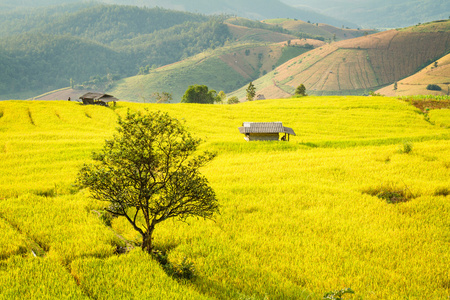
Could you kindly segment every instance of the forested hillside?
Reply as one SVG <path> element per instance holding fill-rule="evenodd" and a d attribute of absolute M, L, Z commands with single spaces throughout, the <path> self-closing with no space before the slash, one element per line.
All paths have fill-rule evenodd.
<path fill-rule="evenodd" d="M 207 49 L 222 46 L 230 37 L 228 27 L 218 18 L 157 8 L 152 9 L 127 6 L 111 6 L 103 5 L 92 7 L 66 5 L 67 12 L 63 14 L 63 8 L 38 9 L 36 13 L 11 12 L 2 14 L 7 21 L 2 21 L 0 45 L 0 65 L 5 67 L 0 72 L 0 94 L 2 98 L 10 98 L 22 92 L 32 91 L 34 94 L 67 86 L 71 83 L 80 84 L 96 76 L 104 77 L 109 74 L 125 77 L 137 74 L 142 66 L 150 65 L 155 67 L 169 64 L 202 52 Z M 72 11 L 78 7 L 82 10 Z"/>
<path fill-rule="evenodd" d="M 320 22 L 338 26 L 344 25 L 356 28 L 356 24 L 346 19 L 338 19 L 317 12 L 310 9 L 308 10 L 297 8 L 287 5 L 279 0 L 216 0 L 212 1 L 208 0 L 144 0 L 96 0 L 99 2 L 110 4 L 131 5 L 151 7 L 160 7 L 205 14 L 209 15 L 214 14 L 222 14 L 235 15 L 247 18 L 260 20 L 270 18 L 286 17 L 304 19 L 308 18 L 315 22 Z M 18 1 L 6 0 L 5 9 L 20 6 L 43 6 L 78 2 L 81 0 L 66 0 L 62 1 L 52 0 L 24 0 Z"/>
<path fill-rule="evenodd" d="M 0 39 L 0 49 L 4 49 L 4 53 L 0 58 L 1 69 L 0 74 L 0 80 L 3 84 L 0 88 L 0 94 L 8 94 L 25 91 L 42 91 L 70 85 L 70 77 L 77 83 L 87 79 L 93 75 L 110 72 L 115 73 L 131 73 L 120 63 L 125 59 L 125 55 L 119 53 L 108 47 L 95 42 L 75 37 L 50 35 L 39 33 L 25 34 L 15 37 Z"/>
<path fill-rule="evenodd" d="M 81 10 L 93 7 L 99 5 L 92 2 L 82 2 L 84 3 L 70 4 L 66 4 L 55 6 L 51 6 L 44 8 L 24 8 L 11 10 L 5 9 L 0 9 L 0 37 L 1 37 L 23 33 L 36 29 L 37 30 L 55 21 L 59 18 L 63 18 L 68 14 L 77 12 Z M 2 8 L 2 4 L 0 4 L 0 8 Z"/>
<path fill-rule="evenodd" d="M 49 24 L 43 26 L 38 30 L 48 33 L 60 35 L 67 34 L 86 38 L 109 44 L 115 41 L 122 40 L 126 40 L 143 35 L 149 34 L 188 22 L 206 22 L 209 18 L 201 15 L 157 8 L 151 9 L 132 6 L 116 6 L 102 5 L 91 8 L 84 9 L 74 13 L 66 15 Z"/>

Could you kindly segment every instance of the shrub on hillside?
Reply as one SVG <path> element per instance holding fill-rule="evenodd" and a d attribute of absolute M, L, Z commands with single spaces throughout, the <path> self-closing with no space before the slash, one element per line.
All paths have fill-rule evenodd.
<path fill-rule="evenodd" d="M 440 91 L 442 90 L 440 86 L 435 84 L 428 84 L 426 88 L 428 90 Z"/>

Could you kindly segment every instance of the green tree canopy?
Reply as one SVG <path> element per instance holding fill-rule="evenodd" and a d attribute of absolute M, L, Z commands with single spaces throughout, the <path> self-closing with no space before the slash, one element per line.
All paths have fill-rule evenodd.
<path fill-rule="evenodd" d="M 190 86 L 189 86 L 182 98 L 181 102 L 184 103 L 192 103 L 213 104 L 217 99 L 217 95 L 215 90 L 209 90 L 207 86 L 205 85 L 192 85 Z"/>
<path fill-rule="evenodd" d="M 94 164 L 84 164 L 79 173 L 78 180 L 80 185 L 89 189 L 93 198 L 110 203 L 106 210 L 116 216 L 123 216 L 130 222 L 134 229 L 142 235 L 142 249 L 150 253 L 152 249 L 152 234 L 156 225 L 170 218 L 185 219 L 190 216 L 195 216 L 205 218 L 210 218 L 219 210 L 216 196 L 205 177 L 200 174 L 199 169 L 215 157 L 215 153 L 207 152 L 200 154 L 195 154 L 201 141 L 193 137 L 189 133 L 179 121 L 170 117 L 167 113 L 154 112 L 143 114 L 139 112 L 133 114 L 129 111 L 124 119 L 119 118 L 117 133 L 112 140 L 107 140 L 101 153 L 93 153 Z"/>
<path fill-rule="evenodd" d="M 305 88 L 304 84 L 300 84 L 296 89 L 295 92 L 295 96 L 307 96 L 306 91 L 306 86 Z"/>
<path fill-rule="evenodd" d="M 239 102 L 239 98 L 237 96 L 233 96 L 229 98 L 228 99 L 227 103 L 230 104 L 238 104 Z"/>

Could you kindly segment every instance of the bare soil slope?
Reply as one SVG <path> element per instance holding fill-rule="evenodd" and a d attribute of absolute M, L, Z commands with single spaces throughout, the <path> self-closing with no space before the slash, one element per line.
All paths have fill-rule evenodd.
<path fill-rule="evenodd" d="M 426 65 L 450 51 L 450 21 L 425 24 L 402 30 L 392 30 L 326 45 L 311 51 L 289 61 L 267 75 L 268 78 L 262 78 L 255 82 L 258 94 L 263 91 L 265 98 L 276 98 L 279 94 L 279 88 L 288 94 L 292 95 L 299 84 L 304 83 L 308 93 L 321 95 L 334 94 L 363 94 L 393 83 L 414 73 Z M 245 97 L 245 86 L 234 94 L 241 98 Z"/>
<path fill-rule="evenodd" d="M 449 95 L 450 89 L 450 54 L 447 55 L 426 67 L 417 73 L 411 76 L 397 82 L 397 90 L 393 84 L 378 90 L 377 93 L 388 96 L 424 95 Z M 439 91 L 426 89 L 429 84 L 437 85 L 442 89 Z"/>

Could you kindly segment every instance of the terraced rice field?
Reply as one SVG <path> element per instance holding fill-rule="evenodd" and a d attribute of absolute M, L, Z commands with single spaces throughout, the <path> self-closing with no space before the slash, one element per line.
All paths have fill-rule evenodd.
<path fill-rule="evenodd" d="M 426 116 L 408 102 L 386 97 L 306 97 L 299 99 L 258 101 L 236 105 L 206 105 L 178 104 L 168 105 L 119 103 L 114 109 L 81 105 L 72 102 L 8 101 L 0 102 L 0 273 L 0 299 L 317 299 L 321 299 L 326 292 L 350 287 L 356 292 L 345 299 L 447 299 L 450 295 L 450 128 L 439 124 L 450 124 L 450 110 L 433 110 Z M 172 116 L 184 120 L 191 133 L 205 140 L 201 148 L 217 151 L 218 157 L 202 170 L 217 194 L 221 207 L 214 221 L 189 219 L 187 223 L 168 220 L 155 229 L 154 243 L 158 249 L 167 251 L 170 262 L 180 263 L 185 259 L 195 265 L 195 277 L 191 280 L 177 280 L 167 275 L 159 264 L 137 248 L 126 254 L 116 254 L 116 248 L 139 241 L 134 229 L 124 219 L 114 219 L 110 228 L 99 217 L 103 204 L 92 200 L 87 192 L 73 185 L 80 166 L 113 135 L 118 115 L 124 115 L 128 109 L 139 110 L 145 109 L 166 111 Z M 245 121 L 281 121 L 297 133 L 289 142 L 245 142 L 237 128 Z M 404 202 L 392 203 L 378 196 L 388 192 L 406 195 Z"/>

